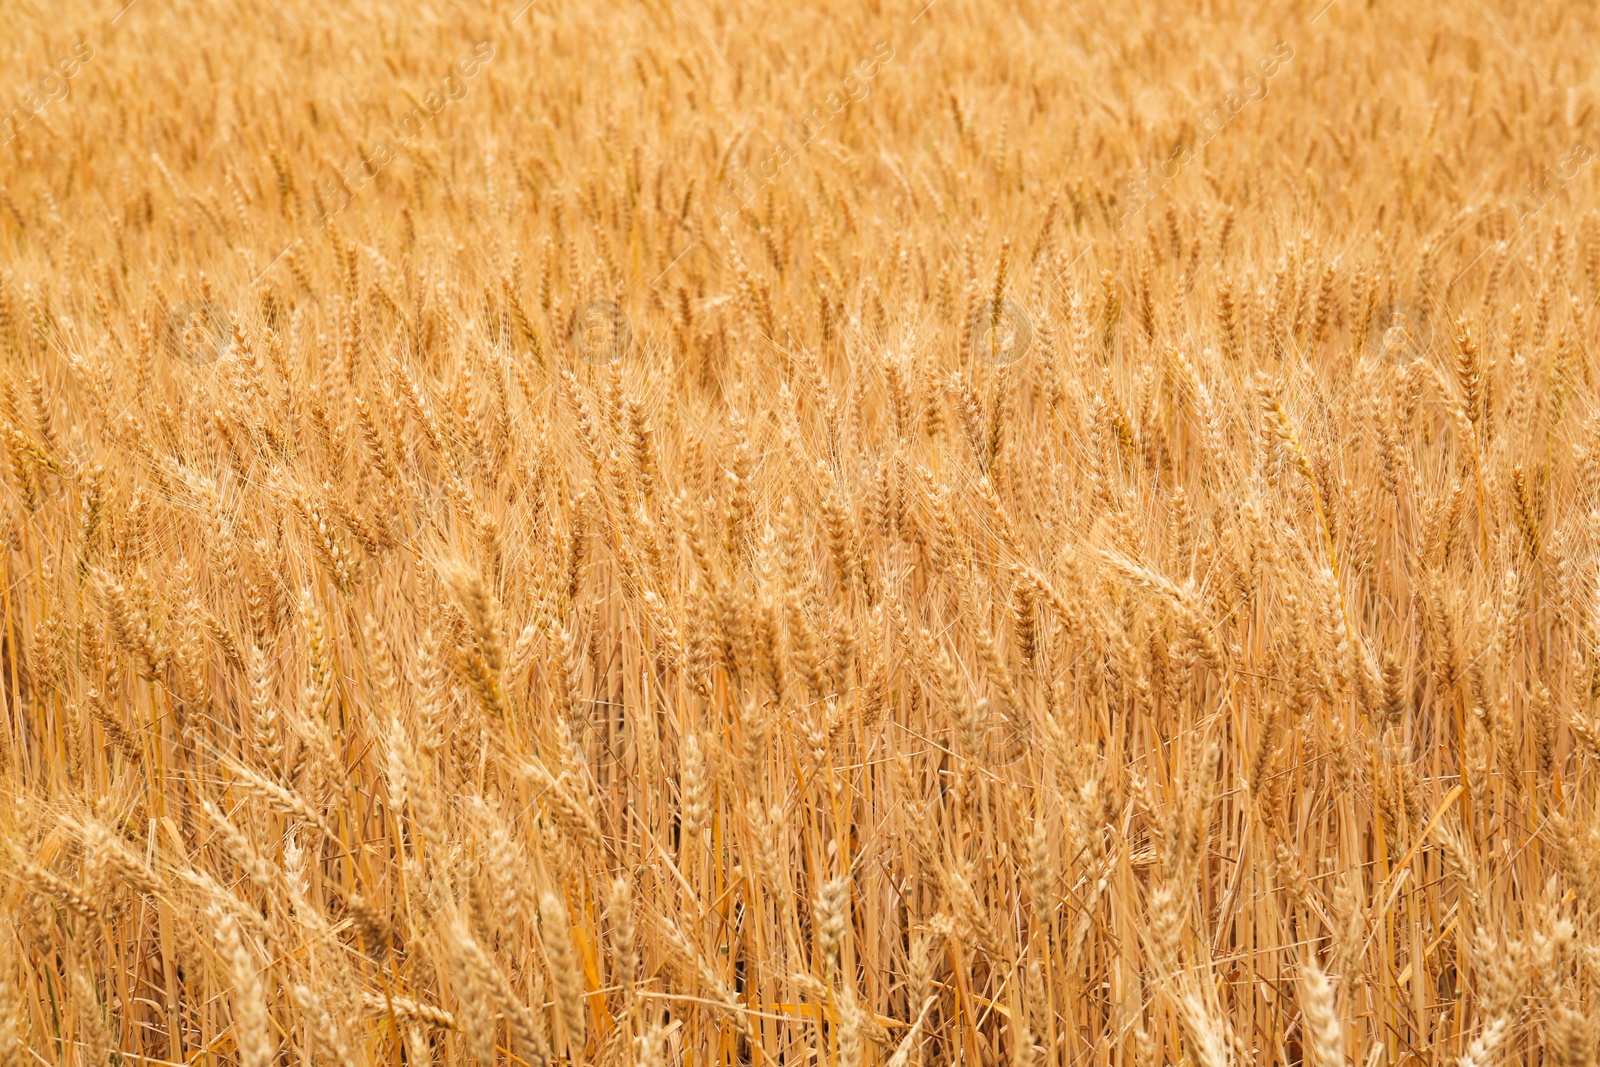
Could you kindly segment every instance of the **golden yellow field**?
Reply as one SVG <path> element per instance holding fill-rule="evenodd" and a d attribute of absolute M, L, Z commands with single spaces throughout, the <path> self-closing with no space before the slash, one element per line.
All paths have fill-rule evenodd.
<path fill-rule="evenodd" d="M 730 1 L 12 0 L 0 6 L 0 697 L 0 1063 L 1018 1067 L 1594 1065 L 1600 1031 L 1600 166 L 1599 14 L 1580 2 L 1298 3 L 886 0 L 791 7 Z"/>

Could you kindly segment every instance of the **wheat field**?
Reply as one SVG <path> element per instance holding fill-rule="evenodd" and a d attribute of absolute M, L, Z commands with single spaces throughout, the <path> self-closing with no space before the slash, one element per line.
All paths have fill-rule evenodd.
<path fill-rule="evenodd" d="M 1593 9 L 1555 0 L 1114 3 L 1109 0 L 880 0 L 781 7 L 732 0 L 317 2 L 306 0 L 10 0 L 0 18 L 0 554 L 0 1064 L 380 1064 L 1199 1067 L 1595 1064 L 1600 1022 L 1600 209 Z"/>

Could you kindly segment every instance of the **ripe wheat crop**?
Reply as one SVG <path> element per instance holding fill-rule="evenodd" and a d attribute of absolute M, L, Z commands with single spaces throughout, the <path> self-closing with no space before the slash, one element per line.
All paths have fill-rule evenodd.
<path fill-rule="evenodd" d="M 1156 1067 L 1595 1064 L 1600 1012 L 1600 222 L 1595 13 L 1583 3 L 1444 0 L 1436 4 L 892 0 L 788 6 L 725 0 L 308 1 L 15 0 L 0 10 L 0 832 L 0 1064 Z"/>

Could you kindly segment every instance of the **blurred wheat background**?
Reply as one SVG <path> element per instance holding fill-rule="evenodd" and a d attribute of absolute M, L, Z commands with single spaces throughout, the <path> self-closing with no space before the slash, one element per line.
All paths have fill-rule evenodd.
<path fill-rule="evenodd" d="M 362 3 L 41 0 L 0 5 L 0 555 L 0 915 L 0 1063 L 98 1064 L 1091 1065 L 1593 1065 L 1600 1032 L 1600 437 L 1595 12 L 1585 3 L 1441 0 L 1440 4 L 889 0 L 782 7 L 727 0 Z"/>

